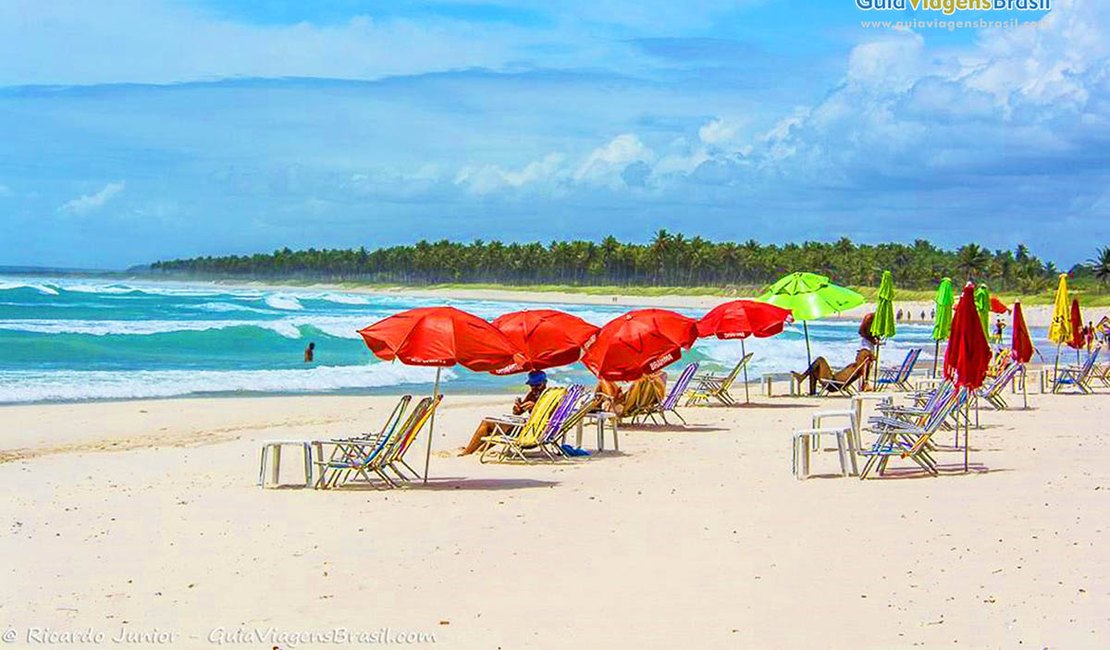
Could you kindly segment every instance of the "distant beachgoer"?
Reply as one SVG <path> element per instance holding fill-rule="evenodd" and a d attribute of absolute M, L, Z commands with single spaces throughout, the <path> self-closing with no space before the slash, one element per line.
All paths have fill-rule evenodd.
<path fill-rule="evenodd" d="M 1001 318 L 997 318 L 995 326 L 995 336 L 996 342 L 1000 344 L 1002 341 L 1005 328 L 1005 324 Z"/>
<path fill-rule="evenodd" d="M 902 309 L 898 309 L 896 315 L 896 320 L 900 322 L 903 318 L 903 311 Z"/>
<path fill-rule="evenodd" d="M 859 328 L 859 334 L 861 338 L 861 347 L 869 351 L 873 352 L 875 348 L 880 342 L 880 338 L 871 333 L 871 328 L 874 317 L 874 313 L 870 312 L 864 315 Z"/>
<path fill-rule="evenodd" d="M 823 357 L 817 357 L 803 373 L 791 373 L 795 381 L 800 384 L 808 378 L 809 382 L 809 395 L 816 395 L 819 379 L 834 379 L 838 381 L 846 381 L 858 370 L 861 365 L 865 366 L 864 377 L 864 383 L 868 373 L 867 368 L 869 368 L 874 358 L 873 353 L 867 349 L 860 349 L 857 353 L 856 359 L 846 367 L 838 371 L 833 371 L 827 360 Z M 866 388 L 866 383 L 861 387 Z"/>
<path fill-rule="evenodd" d="M 304 363 L 313 363 L 314 359 L 315 342 L 310 342 L 306 348 L 304 352 Z"/>
<path fill-rule="evenodd" d="M 935 308 L 930 311 L 930 319 L 935 320 L 936 314 Z"/>
<path fill-rule="evenodd" d="M 514 400 L 513 409 L 513 414 L 518 416 L 530 412 L 547 387 L 547 375 L 541 371 L 533 371 L 528 374 L 525 384 L 529 387 L 528 393 L 523 398 L 518 397 Z M 491 419 L 483 419 L 475 431 L 466 447 L 460 452 L 459 456 L 466 456 L 477 451 L 481 448 L 483 438 L 494 434 L 501 428 L 501 424 Z"/>
<path fill-rule="evenodd" d="M 920 318 L 922 322 L 926 321 L 926 313 L 923 309 L 920 314 Z"/>

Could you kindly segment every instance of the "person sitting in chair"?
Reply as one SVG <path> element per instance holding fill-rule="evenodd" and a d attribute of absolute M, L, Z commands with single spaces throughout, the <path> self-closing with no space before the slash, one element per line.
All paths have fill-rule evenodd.
<path fill-rule="evenodd" d="M 838 371 L 834 371 L 824 357 L 815 358 L 810 366 L 802 373 L 791 373 L 795 381 L 800 385 L 805 379 L 809 378 L 809 395 L 815 395 L 820 380 L 833 380 L 837 382 L 845 382 L 852 378 L 862 366 L 864 379 L 866 383 L 867 372 L 874 358 L 872 352 L 866 349 L 860 349 L 857 353 L 856 359 L 846 367 Z M 865 382 L 862 388 L 866 388 Z"/>
<path fill-rule="evenodd" d="M 547 375 L 541 371 L 533 371 L 528 374 L 525 384 L 529 387 L 528 393 L 523 397 L 517 397 L 514 401 L 512 410 L 514 415 L 520 416 L 531 412 L 537 402 L 547 387 Z M 490 419 L 483 419 L 477 428 L 467 446 L 463 448 L 459 455 L 464 456 L 472 454 L 482 448 L 482 438 L 495 434 L 498 430 L 499 423 Z"/>

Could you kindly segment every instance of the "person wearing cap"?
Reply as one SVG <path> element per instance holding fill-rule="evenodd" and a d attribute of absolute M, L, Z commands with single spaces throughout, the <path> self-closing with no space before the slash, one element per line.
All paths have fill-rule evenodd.
<path fill-rule="evenodd" d="M 529 388 L 528 392 L 525 396 L 515 398 L 513 406 L 513 414 L 519 416 L 530 412 L 547 387 L 547 375 L 542 371 L 533 371 L 528 374 L 525 383 Z M 482 447 L 482 438 L 495 434 L 501 425 L 495 420 L 486 418 L 480 423 L 467 446 L 462 449 L 459 455 L 464 456 L 474 453 Z"/>

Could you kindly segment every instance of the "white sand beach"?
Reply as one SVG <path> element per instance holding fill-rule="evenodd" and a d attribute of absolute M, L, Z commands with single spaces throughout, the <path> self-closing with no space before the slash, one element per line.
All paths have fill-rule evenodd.
<path fill-rule="evenodd" d="M 1110 635 L 1108 428 L 1110 391 L 1091 396 L 1030 394 L 1030 411 L 982 412 L 983 430 L 971 430 L 971 473 L 962 473 L 962 452 L 940 451 L 943 475 L 932 479 L 911 471 L 866 481 L 838 476 L 835 452 L 817 454 L 812 479 L 798 482 L 790 472 L 790 432 L 808 425 L 811 411 L 845 401 L 761 396 L 748 408 L 683 408 L 691 426 L 623 429 L 619 449 L 559 464 L 497 465 L 454 456 L 482 415 L 506 411 L 510 397 L 448 396 L 437 421 L 431 485 L 391 491 L 258 488 L 259 447 L 265 440 L 318 438 L 357 432 L 381 422 L 395 398 L 346 396 L 192 399 L 3 407 L 0 555 L 7 559 L 0 587 L 0 624 L 24 642 L 29 631 L 171 634 L 178 647 L 204 647 L 258 631 L 281 647 L 322 647 L 327 631 L 432 634 L 438 648 L 648 647 L 879 648 L 922 646 L 1099 648 Z M 288 450 L 282 480 L 300 481 L 297 453 Z"/>

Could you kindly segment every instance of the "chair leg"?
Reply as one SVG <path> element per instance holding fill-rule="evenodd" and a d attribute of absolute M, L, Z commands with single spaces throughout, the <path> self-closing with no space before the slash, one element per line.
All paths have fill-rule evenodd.
<path fill-rule="evenodd" d="M 844 430 L 838 430 L 836 434 L 837 441 L 838 453 L 842 476 L 848 476 L 848 465 L 845 453 L 846 442 L 845 439 L 845 434 Z"/>

